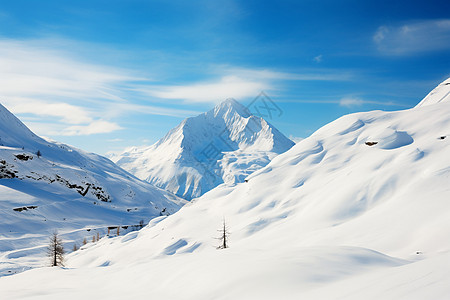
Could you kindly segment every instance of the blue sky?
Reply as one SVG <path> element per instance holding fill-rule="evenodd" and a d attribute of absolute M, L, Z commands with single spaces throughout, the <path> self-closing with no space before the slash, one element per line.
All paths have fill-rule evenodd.
<path fill-rule="evenodd" d="M 152 144 L 183 119 L 208 110 L 224 99 L 232 97 L 247 106 L 262 90 L 283 110 L 283 114 L 268 120 L 288 137 L 306 137 L 325 124 L 345 114 L 371 110 L 399 110 L 413 107 L 435 86 L 450 76 L 450 5 L 448 1 L 162 1 L 16 1 L 1 1 L 0 10 L 0 101 L 38 134 L 88 150 L 102 154 L 134 145 Z"/>

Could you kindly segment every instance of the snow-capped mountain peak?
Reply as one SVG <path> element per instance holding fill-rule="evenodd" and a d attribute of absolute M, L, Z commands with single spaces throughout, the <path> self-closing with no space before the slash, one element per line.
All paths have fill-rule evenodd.
<path fill-rule="evenodd" d="M 135 148 L 131 151 L 127 151 L 112 159 L 119 165 L 140 178 L 173 192 L 182 197 L 190 199 L 201 195 L 223 182 L 230 183 L 242 182 L 248 175 L 267 164 L 274 157 L 292 147 L 295 144 L 262 118 L 252 115 L 247 108 L 234 99 L 227 99 L 207 112 L 184 120 L 176 127 L 168 132 L 161 140 L 149 147 Z"/>
<path fill-rule="evenodd" d="M 213 110 L 215 115 L 217 116 L 221 114 L 224 115 L 235 113 L 236 113 L 243 117 L 249 117 L 251 114 L 249 110 L 239 102 L 232 98 L 228 98 L 219 104 L 215 106 Z"/>

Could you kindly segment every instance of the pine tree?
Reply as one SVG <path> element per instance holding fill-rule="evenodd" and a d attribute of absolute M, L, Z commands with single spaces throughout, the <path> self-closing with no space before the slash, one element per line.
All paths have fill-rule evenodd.
<path fill-rule="evenodd" d="M 98 242 L 100 239 L 99 231 L 98 233 L 97 231 L 96 241 Z"/>
<path fill-rule="evenodd" d="M 219 247 L 218 245 L 217 249 L 224 249 L 229 247 L 228 243 L 228 239 L 229 235 L 228 228 L 226 225 L 225 219 L 223 219 L 223 224 L 222 228 L 217 231 L 220 232 L 220 236 L 218 239 L 221 241 Z"/>
<path fill-rule="evenodd" d="M 74 244 L 73 247 L 74 248 L 71 250 L 76 251 L 78 250 L 78 248 L 77 244 Z"/>
<path fill-rule="evenodd" d="M 62 241 L 59 237 L 57 232 L 55 231 L 50 238 L 48 249 L 48 256 L 50 257 L 51 261 L 51 265 L 52 267 L 59 266 L 64 266 L 64 255 L 65 251 L 64 250 Z"/>
<path fill-rule="evenodd" d="M 39 149 L 36 153 L 36 154 L 39 159 L 42 155 Z"/>
<path fill-rule="evenodd" d="M 86 238 L 84 238 L 82 243 L 84 244 L 82 245 L 86 245 L 87 243 L 87 242 Z"/>

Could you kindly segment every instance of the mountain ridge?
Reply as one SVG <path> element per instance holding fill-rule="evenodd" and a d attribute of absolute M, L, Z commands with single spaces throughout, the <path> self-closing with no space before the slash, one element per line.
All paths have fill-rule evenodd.
<path fill-rule="evenodd" d="M 227 99 L 207 112 L 184 120 L 153 145 L 144 147 L 132 147 L 112 159 L 117 164 L 140 178 L 172 192 L 188 200 L 199 196 L 222 183 L 234 184 L 243 181 L 250 173 L 266 164 L 274 157 L 292 147 L 294 143 L 287 138 L 268 122 L 261 118 L 252 115 L 246 107 L 233 99 Z M 169 163 L 175 164 L 170 167 Z"/>
<path fill-rule="evenodd" d="M 108 226 L 124 226 L 129 229 L 158 216 L 171 214 L 178 210 L 186 201 L 137 178 L 119 167 L 107 158 L 60 143 L 47 141 L 37 136 L 9 111 L 0 104 L 0 276 L 21 268 L 22 259 L 39 252 L 46 244 L 47 237 L 57 228 L 62 231 L 63 237 L 67 242 L 78 244 L 87 236 L 98 232 L 101 236 L 106 234 Z M 17 260 L 8 260 L 14 256 Z M 26 245 L 29 249 L 23 250 Z"/>

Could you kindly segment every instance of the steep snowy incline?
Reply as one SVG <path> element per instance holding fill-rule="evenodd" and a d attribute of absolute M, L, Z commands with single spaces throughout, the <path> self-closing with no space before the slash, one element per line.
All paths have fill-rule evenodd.
<path fill-rule="evenodd" d="M 201 195 L 222 183 L 232 184 L 242 182 L 248 175 L 266 165 L 277 155 L 284 152 L 292 147 L 294 143 L 263 119 L 250 114 L 246 108 L 233 99 L 228 99 L 220 104 L 210 111 L 195 117 L 186 119 L 155 144 L 144 148 L 134 147 L 127 149 L 120 155 L 111 159 L 118 165 L 140 178 L 189 200 Z"/>
<path fill-rule="evenodd" d="M 42 140 L 33 133 L 19 120 L 12 114 L 0 103 L 0 146 L 4 146 L 7 145 L 13 147 L 24 147 L 31 148 L 37 145 Z"/>
<path fill-rule="evenodd" d="M 140 221 L 148 222 L 153 217 L 174 213 L 186 202 L 168 192 L 155 187 L 148 183 L 140 180 L 117 166 L 106 158 L 71 147 L 63 144 L 48 142 L 37 136 L 4 107 L 0 105 L 0 276 L 12 271 L 29 262 L 21 262 L 27 255 L 34 254 L 40 256 L 44 255 L 47 238 L 52 231 L 59 230 L 67 242 L 72 241 L 70 248 L 75 243 L 80 244 L 84 237 L 92 238 L 97 232 L 101 235 L 105 234 L 108 226 L 120 226 L 139 225 Z"/>
<path fill-rule="evenodd" d="M 325 126 L 248 177 L 248 181 L 234 186 L 223 184 L 185 206 L 174 215 L 153 219 L 144 230 L 113 239 L 104 239 L 68 256 L 68 264 L 74 270 L 40 269 L 0 280 L 0 288 L 10 299 L 43 294 L 46 299 L 56 299 L 63 294 L 68 299 L 78 299 L 84 297 L 141 298 L 145 296 L 173 299 L 397 299 L 447 299 L 450 294 L 450 186 L 450 102 L 445 102 L 394 112 L 376 111 L 347 115 Z M 218 232 L 224 218 L 230 232 L 228 249 L 216 250 Z M 20 290 L 22 282 L 34 282 L 27 291 Z M 50 288 L 56 283 L 48 278 L 54 279 L 62 288 L 58 291 Z M 79 289 L 80 280 L 85 289 Z"/>
<path fill-rule="evenodd" d="M 418 107 L 440 103 L 446 101 L 450 101 L 450 78 L 449 78 L 440 84 L 427 95 L 416 107 Z"/>

